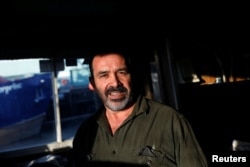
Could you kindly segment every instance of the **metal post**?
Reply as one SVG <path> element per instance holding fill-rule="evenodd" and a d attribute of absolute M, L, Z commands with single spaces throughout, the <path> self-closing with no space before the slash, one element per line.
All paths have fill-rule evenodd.
<path fill-rule="evenodd" d="M 170 50 L 170 43 L 168 39 L 166 39 L 163 43 L 160 54 L 159 61 L 161 67 L 162 77 L 161 76 L 164 90 L 165 98 L 165 102 L 176 109 L 179 110 L 179 104 L 178 89 L 176 75 L 175 67 L 175 63 L 173 59 L 173 56 Z"/>
<path fill-rule="evenodd" d="M 61 126 L 60 113 L 58 95 L 57 79 L 56 62 L 55 60 L 52 61 L 53 65 L 52 79 L 53 93 L 53 100 L 54 112 L 55 124 L 56 134 L 56 138 L 57 142 L 62 142 L 62 137 Z"/>

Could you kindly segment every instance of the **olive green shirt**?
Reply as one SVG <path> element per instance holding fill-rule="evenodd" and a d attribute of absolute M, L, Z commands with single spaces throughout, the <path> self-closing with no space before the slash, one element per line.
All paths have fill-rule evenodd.
<path fill-rule="evenodd" d="M 207 161 L 197 141 L 190 125 L 183 115 L 170 107 L 153 101 L 140 96 L 137 100 L 136 104 L 132 113 L 117 130 L 113 136 L 112 134 L 104 111 L 85 121 L 78 130 L 73 142 L 73 147 L 76 166 L 131 166 L 174 167 L 207 167 Z"/>

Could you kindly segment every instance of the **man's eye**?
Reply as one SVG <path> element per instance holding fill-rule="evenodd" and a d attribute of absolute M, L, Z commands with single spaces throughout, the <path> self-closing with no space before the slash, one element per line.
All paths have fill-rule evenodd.
<path fill-rule="evenodd" d="M 100 78 L 108 76 L 106 74 L 102 74 L 101 76 L 100 74 Z"/>
<path fill-rule="evenodd" d="M 124 75 L 127 74 L 127 71 L 120 71 L 119 73 Z"/>

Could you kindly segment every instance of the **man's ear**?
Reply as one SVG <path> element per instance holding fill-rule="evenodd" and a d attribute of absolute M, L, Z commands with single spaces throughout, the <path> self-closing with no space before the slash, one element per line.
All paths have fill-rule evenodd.
<path fill-rule="evenodd" d="M 94 82 L 92 77 L 89 77 L 89 81 L 88 88 L 92 91 L 96 90 L 95 89 Z"/>

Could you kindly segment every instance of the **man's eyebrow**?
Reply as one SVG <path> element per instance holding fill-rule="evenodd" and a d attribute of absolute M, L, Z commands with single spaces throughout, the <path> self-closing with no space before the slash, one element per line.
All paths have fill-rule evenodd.
<path fill-rule="evenodd" d="M 102 70 L 98 72 L 97 73 L 98 76 L 104 74 L 109 73 L 109 70 Z M 116 70 L 117 72 L 122 71 L 128 71 L 128 68 L 127 67 L 124 67 L 120 68 Z"/>
<path fill-rule="evenodd" d="M 120 68 L 116 71 L 128 71 L 128 68 L 126 67 L 121 67 L 123 68 Z"/>
<path fill-rule="evenodd" d="M 96 74 L 99 75 L 100 75 L 108 73 L 108 70 L 103 70 L 101 71 L 100 71 Z"/>

